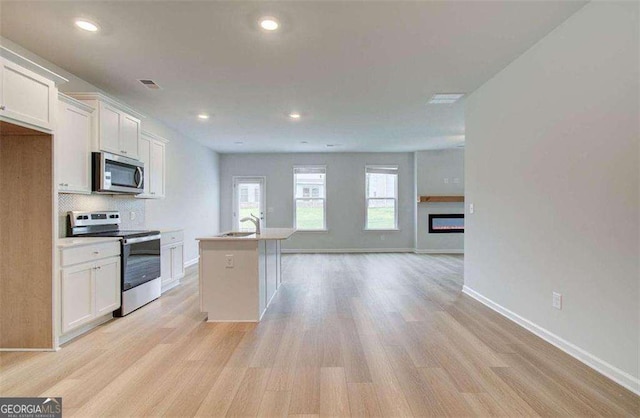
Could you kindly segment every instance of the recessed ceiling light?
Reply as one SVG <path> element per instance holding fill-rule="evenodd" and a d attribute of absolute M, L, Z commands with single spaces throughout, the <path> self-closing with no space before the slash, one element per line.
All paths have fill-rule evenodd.
<path fill-rule="evenodd" d="M 93 32 L 97 32 L 99 29 L 98 25 L 90 21 L 83 19 L 75 19 L 75 24 L 77 27 L 86 31 Z"/>
<path fill-rule="evenodd" d="M 431 98 L 428 103 L 431 104 L 452 104 L 456 102 L 465 95 L 462 93 L 441 93 L 439 94 L 434 94 Z"/>
<path fill-rule="evenodd" d="M 308 141 L 302 141 L 299 143 L 304 144 L 308 144 Z"/>
<path fill-rule="evenodd" d="M 198 118 L 202 120 L 206 120 L 210 118 L 211 117 L 207 114 L 203 113 L 199 114 L 198 113 Z"/>
<path fill-rule="evenodd" d="M 265 16 L 267 17 L 262 17 L 260 20 L 260 27 L 265 30 L 268 31 L 273 31 L 277 30 L 280 26 L 278 22 L 275 18 L 270 16 Z"/>
<path fill-rule="evenodd" d="M 238 145 L 242 145 L 245 143 L 241 141 L 237 141 L 235 142 L 234 143 L 234 144 Z"/>
<path fill-rule="evenodd" d="M 300 119 L 301 116 L 300 113 L 296 112 L 291 112 L 293 113 L 289 113 L 289 117 L 292 119 Z"/>

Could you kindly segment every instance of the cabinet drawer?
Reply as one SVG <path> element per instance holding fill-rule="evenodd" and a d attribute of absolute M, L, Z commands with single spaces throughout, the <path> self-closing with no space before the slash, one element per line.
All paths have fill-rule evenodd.
<path fill-rule="evenodd" d="M 67 266 L 101 259 L 120 255 L 120 244 L 117 240 L 113 242 L 102 243 L 76 247 L 61 250 L 61 258 L 60 262 L 61 266 Z"/>
<path fill-rule="evenodd" d="M 162 246 L 170 244 L 174 244 L 176 243 L 183 242 L 184 238 L 182 229 L 178 231 L 174 231 L 163 233 L 161 235 L 161 244 Z"/>

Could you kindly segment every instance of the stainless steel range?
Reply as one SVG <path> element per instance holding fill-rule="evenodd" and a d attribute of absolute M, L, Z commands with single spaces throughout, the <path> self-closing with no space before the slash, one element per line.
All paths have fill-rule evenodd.
<path fill-rule="evenodd" d="M 76 211 L 68 211 L 67 235 L 73 237 L 121 237 L 121 287 L 122 291 L 121 308 L 113 314 L 117 316 L 124 316 L 144 305 L 158 298 L 161 294 L 160 231 L 137 230 L 129 231 L 119 229 L 121 219 L 119 211 L 96 211 L 92 212 Z"/>

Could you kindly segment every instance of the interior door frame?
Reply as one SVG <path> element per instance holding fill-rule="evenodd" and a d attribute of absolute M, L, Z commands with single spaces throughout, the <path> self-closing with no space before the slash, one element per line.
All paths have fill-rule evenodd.
<path fill-rule="evenodd" d="M 266 176 L 232 176 L 232 230 L 239 229 L 239 221 L 238 217 L 239 209 L 239 199 L 237 193 L 237 185 L 241 183 L 260 183 L 262 192 L 260 198 L 261 213 L 260 218 L 262 228 L 266 227 Z"/>

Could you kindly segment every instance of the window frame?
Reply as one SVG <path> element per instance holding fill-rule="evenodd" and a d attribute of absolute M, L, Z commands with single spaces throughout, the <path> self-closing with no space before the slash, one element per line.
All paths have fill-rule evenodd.
<path fill-rule="evenodd" d="M 327 170 L 326 165 L 294 165 L 292 171 L 293 195 L 293 227 L 299 232 L 328 232 L 327 223 Z M 324 171 L 324 190 L 325 192 L 323 197 L 297 197 L 296 194 L 297 187 L 296 176 L 296 171 L 300 169 L 319 169 Z M 297 200 L 316 200 L 323 201 L 323 225 L 322 229 L 297 229 Z"/>
<path fill-rule="evenodd" d="M 398 206 L 399 202 L 399 191 L 398 187 L 399 181 L 399 166 L 394 164 L 385 165 L 376 165 L 365 165 L 364 176 L 365 183 L 364 192 L 365 197 L 364 202 L 364 231 L 399 231 L 399 210 Z M 395 170 L 395 182 L 394 187 L 395 195 L 393 198 L 389 197 L 368 197 L 368 181 L 367 177 L 370 169 L 391 169 Z M 389 200 L 394 199 L 394 228 L 370 228 L 368 222 L 368 218 L 369 200 Z"/>

